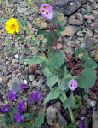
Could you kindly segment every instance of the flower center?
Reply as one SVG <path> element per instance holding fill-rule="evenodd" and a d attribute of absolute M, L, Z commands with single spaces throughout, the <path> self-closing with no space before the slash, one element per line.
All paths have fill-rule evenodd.
<path fill-rule="evenodd" d="M 75 87 L 75 84 L 72 82 L 70 86 L 73 87 Z"/>
<path fill-rule="evenodd" d="M 43 6 L 42 11 L 44 14 L 48 15 L 49 14 L 48 10 L 49 6 Z"/>
<path fill-rule="evenodd" d="M 12 29 L 15 29 L 16 28 L 15 24 L 13 24 L 9 27 Z"/>

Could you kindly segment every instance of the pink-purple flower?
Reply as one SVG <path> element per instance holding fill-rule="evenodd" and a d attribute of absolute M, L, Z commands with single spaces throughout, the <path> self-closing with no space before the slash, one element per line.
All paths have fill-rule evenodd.
<path fill-rule="evenodd" d="M 32 100 L 36 100 L 37 101 L 40 97 L 41 99 L 41 93 L 40 95 L 38 90 L 36 90 L 29 95 L 29 100 L 30 104 L 32 104 Z"/>
<path fill-rule="evenodd" d="M 56 46 L 52 46 L 52 49 L 56 50 Z M 58 48 L 57 49 L 58 51 Z"/>
<path fill-rule="evenodd" d="M 8 107 L 7 109 L 8 105 L 7 103 L 6 105 L 2 105 L 1 111 L 5 112 L 8 111 Z"/>
<path fill-rule="evenodd" d="M 77 88 L 78 84 L 75 80 L 76 79 L 73 79 L 69 81 L 68 85 L 71 91 L 75 91 L 75 88 Z"/>
<path fill-rule="evenodd" d="M 12 100 L 16 99 L 15 93 L 16 94 L 17 93 L 12 87 L 10 94 L 9 92 L 8 97 L 11 101 Z"/>
<path fill-rule="evenodd" d="M 24 120 L 24 115 L 20 115 L 20 112 L 16 111 L 14 117 L 17 121 L 18 123 L 22 120 Z"/>
<path fill-rule="evenodd" d="M 86 128 L 82 125 L 84 125 L 84 120 L 83 123 L 80 119 L 78 122 L 80 128 Z"/>
<path fill-rule="evenodd" d="M 24 90 L 24 82 L 21 82 L 19 86 L 19 87 L 23 92 Z"/>
<path fill-rule="evenodd" d="M 46 3 L 45 3 L 41 5 L 40 10 L 42 16 L 51 20 L 53 17 L 53 13 L 52 6 Z"/>
<path fill-rule="evenodd" d="M 18 102 L 18 111 L 24 111 L 25 106 L 24 105 L 23 100 L 22 100 Z"/>

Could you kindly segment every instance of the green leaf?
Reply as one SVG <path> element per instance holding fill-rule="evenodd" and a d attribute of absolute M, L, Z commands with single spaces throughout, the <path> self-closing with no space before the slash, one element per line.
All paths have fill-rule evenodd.
<path fill-rule="evenodd" d="M 81 75 L 78 75 L 76 79 L 77 83 L 78 81 L 78 86 L 81 88 L 90 88 L 94 85 L 96 77 L 96 75 L 94 71 L 92 71 L 94 70 L 90 68 L 86 68 L 82 71 Z"/>
<path fill-rule="evenodd" d="M 72 93 L 71 95 L 70 93 L 70 97 L 65 100 L 64 103 L 64 110 L 66 107 L 73 106 L 75 105 L 75 98 Z"/>
<path fill-rule="evenodd" d="M 38 57 L 30 56 L 32 57 L 30 57 L 26 59 L 20 60 L 20 62 L 25 62 L 29 64 L 39 64 L 44 60 Z"/>
<path fill-rule="evenodd" d="M 52 87 L 58 80 L 58 75 L 53 75 L 55 76 L 51 76 L 47 78 L 47 84 L 51 89 Z"/>
<path fill-rule="evenodd" d="M 29 113 L 24 113 L 24 116 L 25 120 L 29 120 Z"/>
<path fill-rule="evenodd" d="M 45 123 L 44 122 L 44 118 L 45 114 L 41 114 L 41 116 L 39 117 L 35 117 L 35 128 L 41 128 L 41 124 Z"/>
<path fill-rule="evenodd" d="M 51 76 L 52 76 L 52 71 L 50 67 L 46 61 L 45 59 L 42 63 L 42 66 L 41 64 L 43 74 L 48 77 Z"/>
<path fill-rule="evenodd" d="M 7 46 L 12 46 L 12 45 L 11 41 L 8 41 L 6 42 Z"/>
<path fill-rule="evenodd" d="M 9 20 L 11 18 L 2 18 L 1 20 L 0 18 L 0 22 L 3 22 Z"/>
<path fill-rule="evenodd" d="M 8 50 L 14 51 L 14 49 L 10 46 L 9 45 Z"/>
<path fill-rule="evenodd" d="M 23 20 L 26 28 L 27 26 L 26 15 L 24 13 L 23 18 Z"/>
<path fill-rule="evenodd" d="M 25 52 L 28 54 L 30 54 L 28 49 L 26 48 L 25 47 Z"/>
<path fill-rule="evenodd" d="M 63 128 L 67 128 L 67 124 L 64 124 L 65 125 L 61 127 Z"/>
<path fill-rule="evenodd" d="M 47 42 L 51 42 L 52 44 L 48 43 L 47 44 L 48 46 L 52 46 L 52 45 L 54 42 L 54 40 L 52 36 L 53 33 L 54 36 L 57 41 L 59 37 L 59 36 L 57 32 L 53 30 L 51 35 L 51 32 L 49 32 L 51 31 L 47 32 Z"/>
<path fill-rule="evenodd" d="M 70 80 L 70 74 L 67 75 L 62 78 L 62 80 L 60 80 L 59 84 L 58 82 L 58 87 L 62 90 L 64 90 L 68 88 L 69 88 L 68 85 L 68 84 Z"/>
<path fill-rule="evenodd" d="M 44 35 L 45 34 L 45 30 L 41 30 L 41 29 L 37 31 L 37 35 Z"/>
<path fill-rule="evenodd" d="M 63 104 L 64 101 L 64 97 L 62 93 L 59 95 L 59 98 Z M 64 90 L 65 93 L 70 89 L 68 88 Z"/>
<path fill-rule="evenodd" d="M 33 46 L 34 45 L 36 44 L 39 45 L 40 43 L 40 42 L 38 38 L 35 39 L 35 40 L 31 42 Z"/>
<path fill-rule="evenodd" d="M 58 28 L 59 31 L 64 31 L 65 29 L 64 25 L 59 25 Z"/>
<path fill-rule="evenodd" d="M 58 87 L 54 87 L 47 96 L 45 100 L 44 101 L 43 105 L 45 105 L 49 100 L 56 99 L 58 96 L 59 98 L 60 93 L 61 95 L 61 91 Z"/>
<path fill-rule="evenodd" d="M 87 67 L 95 69 L 97 68 L 97 64 L 94 60 L 93 62 L 93 59 L 87 59 L 87 60 L 84 64 L 84 68 L 88 68 Z"/>
<path fill-rule="evenodd" d="M 85 51 L 82 56 L 81 59 L 82 61 L 83 59 L 83 61 L 87 59 L 88 55 L 87 51 Z"/>
<path fill-rule="evenodd" d="M 24 41 L 24 37 L 23 39 L 22 37 L 17 40 L 19 41 Z"/>
<path fill-rule="evenodd" d="M 86 94 L 84 90 L 81 90 L 80 92 L 81 96 L 85 96 Z"/>
<path fill-rule="evenodd" d="M 81 104 L 81 96 L 75 95 L 75 96 L 77 99 L 79 103 L 75 103 L 75 108 L 78 108 Z"/>
<path fill-rule="evenodd" d="M 56 68 L 60 67 L 64 62 L 64 50 L 58 50 L 58 52 L 55 52 L 53 56 L 48 62 L 48 63 L 51 67 Z"/>

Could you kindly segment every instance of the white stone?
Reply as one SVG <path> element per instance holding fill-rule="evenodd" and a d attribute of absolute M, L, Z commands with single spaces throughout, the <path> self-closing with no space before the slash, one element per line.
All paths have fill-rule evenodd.
<path fill-rule="evenodd" d="M 14 59 L 18 59 L 18 54 L 17 54 L 13 56 L 16 58 Z"/>
<path fill-rule="evenodd" d="M 96 105 L 96 101 L 92 100 L 90 103 L 90 104 L 92 107 Z"/>
<path fill-rule="evenodd" d="M 28 81 L 24 80 L 24 83 L 27 84 L 27 82 Z"/>

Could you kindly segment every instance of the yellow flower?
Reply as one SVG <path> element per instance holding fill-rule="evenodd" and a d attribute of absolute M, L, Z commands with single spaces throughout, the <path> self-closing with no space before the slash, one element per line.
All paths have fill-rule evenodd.
<path fill-rule="evenodd" d="M 9 18 L 11 19 L 7 20 L 5 24 L 7 24 L 5 26 L 7 32 L 8 30 L 8 33 L 13 34 L 15 30 L 18 34 L 19 29 L 18 31 L 19 24 L 18 26 L 19 21 L 17 24 L 17 19 L 13 18 Z"/>

